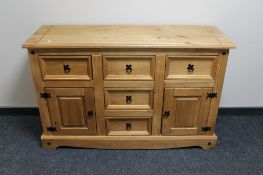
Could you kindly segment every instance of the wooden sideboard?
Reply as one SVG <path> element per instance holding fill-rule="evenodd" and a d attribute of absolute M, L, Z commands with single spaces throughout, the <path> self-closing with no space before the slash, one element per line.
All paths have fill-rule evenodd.
<path fill-rule="evenodd" d="M 60 146 L 67 146 L 91 148 L 116 149 L 154 149 L 173 148 L 193 146 L 199 146 L 205 149 L 214 148 L 217 141 L 217 137 L 214 132 L 219 104 L 229 52 L 235 45 L 228 39 L 214 26 L 134 26 L 116 25 L 94 26 L 46 25 L 39 28 L 21 47 L 28 49 L 34 83 L 36 91 L 43 130 L 41 140 L 44 148 L 56 148 Z"/>

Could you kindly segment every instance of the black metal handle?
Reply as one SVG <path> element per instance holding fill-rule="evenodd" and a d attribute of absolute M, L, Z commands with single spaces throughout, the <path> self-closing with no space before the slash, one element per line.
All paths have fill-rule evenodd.
<path fill-rule="evenodd" d="M 169 117 L 170 113 L 170 111 L 165 111 L 163 115 L 163 119 L 164 117 L 165 119 Z"/>
<path fill-rule="evenodd" d="M 126 96 L 126 104 L 131 104 L 132 102 L 132 96 Z"/>
<path fill-rule="evenodd" d="M 70 65 L 63 65 L 64 69 L 65 74 L 66 73 L 69 73 L 71 69 L 69 66 Z"/>
<path fill-rule="evenodd" d="M 194 65 L 192 64 L 188 64 L 187 70 L 189 71 L 187 72 L 192 72 L 190 73 L 194 72 Z"/>
<path fill-rule="evenodd" d="M 129 131 L 133 128 L 132 127 L 131 123 L 126 123 L 126 130 Z"/>
<path fill-rule="evenodd" d="M 88 111 L 87 114 L 87 118 L 91 119 L 93 117 L 94 113 L 93 111 Z"/>
<path fill-rule="evenodd" d="M 205 99 L 212 98 L 210 99 L 217 98 L 217 93 L 211 92 L 213 93 L 207 93 L 207 98 Z"/>
<path fill-rule="evenodd" d="M 128 64 L 126 66 L 126 71 L 129 75 L 132 71 L 132 65 Z"/>

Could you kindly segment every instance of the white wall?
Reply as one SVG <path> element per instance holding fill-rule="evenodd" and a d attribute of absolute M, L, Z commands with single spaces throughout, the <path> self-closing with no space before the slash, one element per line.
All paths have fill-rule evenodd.
<path fill-rule="evenodd" d="M 0 51 L 1 55 L 0 72 L 0 106 L 25 107 L 36 106 L 35 93 L 33 87 L 27 56 L 27 51 L 21 48 L 21 43 L 35 31 L 41 24 L 199 24 L 216 25 L 237 44 L 237 49 L 230 52 L 230 60 L 228 65 L 221 103 L 221 107 L 232 107 L 263 106 L 263 60 L 262 55 L 263 47 L 261 43 L 263 39 L 263 1 L 261 0 L 198 0 L 125 0 L 23 0 L 0 0 Z"/>

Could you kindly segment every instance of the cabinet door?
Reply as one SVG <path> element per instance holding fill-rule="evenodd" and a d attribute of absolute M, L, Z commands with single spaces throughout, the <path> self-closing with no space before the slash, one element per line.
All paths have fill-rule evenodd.
<path fill-rule="evenodd" d="M 48 98 L 48 105 L 51 118 L 52 126 L 57 128 L 57 132 L 53 132 L 54 134 L 63 135 L 85 135 L 89 134 L 91 135 L 96 134 L 96 123 L 94 107 L 94 96 L 92 88 L 46 88 L 46 91 L 51 94 L 51 98 Z"/>
<path fill-rule="evenodd" d="M 202 129 L 206 124 L 207 118 L 208 118 L 211 99 L 207 97 L 207 93 L 210 93 L 212 89 L 208 88 L 166 88 L 164 96 L 164 104 L 163 113 L 164 113 L 162 125 L 162 135 L 192 135 L 203 134 Z"/>

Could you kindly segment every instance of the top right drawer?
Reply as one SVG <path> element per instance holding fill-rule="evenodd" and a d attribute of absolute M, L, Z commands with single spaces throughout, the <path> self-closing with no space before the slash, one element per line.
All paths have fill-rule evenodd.
<path fill-rule="evenodd" d="M 216 71 L 217 63 L 218 56 L 167 56 L 166 59 L 166 69 L 165 76 L 166 80 L 186 79 L 191 80 L 214 80 L 215 75 Z"/>

